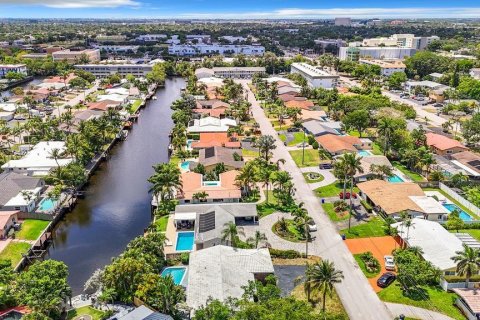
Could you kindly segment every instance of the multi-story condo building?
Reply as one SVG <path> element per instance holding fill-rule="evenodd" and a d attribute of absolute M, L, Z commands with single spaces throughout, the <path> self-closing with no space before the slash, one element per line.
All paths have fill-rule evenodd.
<path fill-rule="evenodd" d="M 266 70 L 264 67 L 213 67 L 212 70 L 214 76 L 222 78 L 233 78 L 248 79 L 252 78 L 254 74 L 260 73 L 261 74 L 265 74 Z"/>
<path fill-rule="evenodd" d="M 119 74 L 123 76 L 130 74 L 134 75 L 136 77 L 143 77 L 153 70 L 153 64 L 140 64 L 127 63 L 123 64 L 83 64 L 75 65 L 75 68 L 90 72 L 97 77 L 102 78 L 107 77 L 113 74 Z"/>
<path fill-rule="evenodd" d="M 135 53 L 139 50 L 139 46 L 129 45 L 98 45 L 94 47 L 100 50 L 111 53 L 122 53 L 131 52 Z"/>
<path fill-rule="evenodd" d="M 67 49 L 68 50 L 63 50 L 52 53 L 53 61 L 61 61 L 65 60 L 71 64 L 78 63 L 81 59 L 86 58 L 91 63 L 100 62 L 100 49 L 89 49 L 78 51 L 74 51 Z"/>
<path fill-rule="evenodd" d="M 0 65 L 0 78 L 4 78 L 8 72 L 13 72 L 22 74 L 27 75 L 27 68 L 25 64 L 6 64 L 4 65 Z"/>
<path fill-rule="evenodd" d="M 355 61 L 359 61 L 360 58 L 379 59 L 404 59 L 405 57 L 409 57 L 416 53 L 418 49 L 409 48 L 387 47 L 341 47 L 339 51 L 339 60 Z"/>
<path fill-rule="evenodd" d="M 233 54 L 256 55 L 263 55 L 265 52 L 265 47 L 258 45 L 227 45 L 213 44 L 209 45 L 203 44 L 179 45 L 174 44 L 169 46 L 168 50 L 169 54 L 174 55 L 183 56 L 206 55 L 216 54 L 227 55 Z"/>
<path fill-rule="evenodd" d="M 421 37 L 417 37 L 413 34 L 395 34 L 389 37 L 384 37 L 364 39 L 361 45 L 368 47 L 372 47 L 385 46 L 390 47 L 411 48 L 421 50 L 425 49 L 432 41 L 439 40 L 439 36 Z"/>
<path fill-rule="evenodd" d="M 331 89 L 337 86 L 337 82 L 339 77 L 335 75 L 332 75 L 327 72 L 316 67 L 305 63 L 293 63 L 291 66 L 291 74 L 299 74 L 307 80 L 308 85 L 315 88 L 319 88 L 319 87 L 327 89 Z"/>

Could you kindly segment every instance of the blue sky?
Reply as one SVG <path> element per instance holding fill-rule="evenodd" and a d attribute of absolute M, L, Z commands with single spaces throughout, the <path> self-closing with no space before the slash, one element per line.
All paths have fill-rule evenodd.
<path fill-rule="evenodd" d="M 342 1 L 324 0 L 242 0 L 238 1 L 218 0 L 0 0 L 0 17 L 6 17 L 19 18 L 23 17 L 40 18 L 204 18 L 330 18 L 338 16 L 349 16 L 355 18 L 367 18 L 371 17 L 388 18 L 402 17 L 407 18 L 450 18 L 455 17 L 476 18 L 480 17 L 480 1 L 476 0 L 418 0 L 414 1 L 410 0 L 384 1 L 376 0 L 346 0 Z"/>

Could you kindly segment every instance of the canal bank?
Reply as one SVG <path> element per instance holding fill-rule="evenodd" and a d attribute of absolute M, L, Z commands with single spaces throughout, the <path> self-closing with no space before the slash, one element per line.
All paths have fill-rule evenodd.
<path fill-rule="evenodd" d="M 79 199 L 73 211 L 67 214 L 54 230 L 54 243 L 49 250 L 49 258 L 63 261 L 68 265 L 70 273 L 69 281 L 74 295 L 82 292 L 83 285 L 96 268 L 100 268 L 109 263 L 111 259 L 121 253 L 129 241 L 142 233 L 151 221 L 149 187 L 147 179 L 153 172 L 152 166 L 157 163 L 168 162 L 168 135 L 172 127 L 170 104 L 180 96 L 181 90 L 186 84 L 182 78 L 166 80 L 165 88 L 160 88 L 157 92 L 157 100 L 150 100 L 142 111 L 136 124 L 128 136 L 127 140 L 115 146 L 109 154 L 109 160 L 102 163 L 91 178 L 89 185 L 85 191 L 85 199 Z"/>

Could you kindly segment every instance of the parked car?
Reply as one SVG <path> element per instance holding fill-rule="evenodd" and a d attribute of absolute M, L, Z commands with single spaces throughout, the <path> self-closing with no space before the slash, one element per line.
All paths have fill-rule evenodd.
<path fill-rule="evenodd" d="M 310 220 L 308 223 L 308 228 L 310 232 L 318 231 L 317 230 L 317 226 L 313 220 Z"/>
<path fill-rule="evenodd" d="M 300 128 L 296 127 L 291 127 L 287 129 L 287 132 L 300 132 L 301 130 Z"/>
<path fill-rule="evenodd" d="M 433 103 L 433 107 L 438 108 L 442 108 L 444 105 L 441 103 L 435 103 L 434 105 Z"/>
<path fill-rule="evenodd" d="M 400 94 L 400 98 L 409 98 L 409 95 L 404 93 L 405 94 Z"/>
<path fill-rule="evenodd" d="M 385 269 L 391 271 L 395 271 L 395 266 L 394 257 L 389 255 L 385 255 L 384 257 L 385 265 Z"/>
<path fill-rule="evenodd" d="M 357 194 L 353 192 L 351 195 L 350 192 L 345 192 L 345 194 L 342 192 L 341 191 L 339 195 L 340 199 L 350 199 L 350 196 L 353 196 L 351 197 L 355 199 L 357 198 Z"/>
<path fill-rule="evenodd" d="M 377 281 L 377 286 L 384 288 L 388 287 L 389 285 L 395 281 L 396 277 L 397 276 L 393 273 L 391 272 L 387 272 L 383 274 L 382 275 Z"/>
<path fill-rule="evenodd" d="M 26 120 L 25 116 L 18 114 L 20 115 L 15 115 L 14 119 L 17 120 Z"/>
<path fill-rule="evenodd" d="M 320 163 L 319 165 L 319 169 L 323 170 L 328 169 L 332 169 L 332 167 L 333 167 L 331 163 Z"/>

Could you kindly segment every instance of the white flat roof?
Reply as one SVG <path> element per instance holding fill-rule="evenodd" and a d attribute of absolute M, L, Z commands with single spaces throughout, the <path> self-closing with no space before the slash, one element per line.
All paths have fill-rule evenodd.
<path fill-rule="evenodd" d="M 314 66 L 304 63 L 294 63 L 290 66 L 294 68 L 295 68 L 313 78 L 338 78 L 338 76 L 330 74 L 329 73 Z"/>
<path fill-rule="evenodd" d="M 437 222 L 417 218 L 413 218 L 412 221 L 412 225 L 408 231 L 408 240 L 407 237 L 407 229 L 401 222 L 393 224 L 397 229 L 403 240 L 407 242 L 410 247 L 415 246 L 420 247 L 423 252 L 422 256 L 426 260 L 430 262 L 441 270 L 448 270 L 456 267 L 456 263 L 450 258 L 455 256 L 457 251 L 463 251 L 462 241 L 444 228 Z"/>
<path fill-rule="evenodd" d="M 448 214 L 451 212 L 448 210 L 440 203 L 432 197 L 426 196 L 409 196 L 410 199 L 426 213 L 428 214 L 433 213 L 439 213 Z"/>
<path fill-rule="evenodd" d="M 174 216 L 174 220 L 196 220 L 196 216 L 198 214 L 195 212 L 175 212 Z"/>

